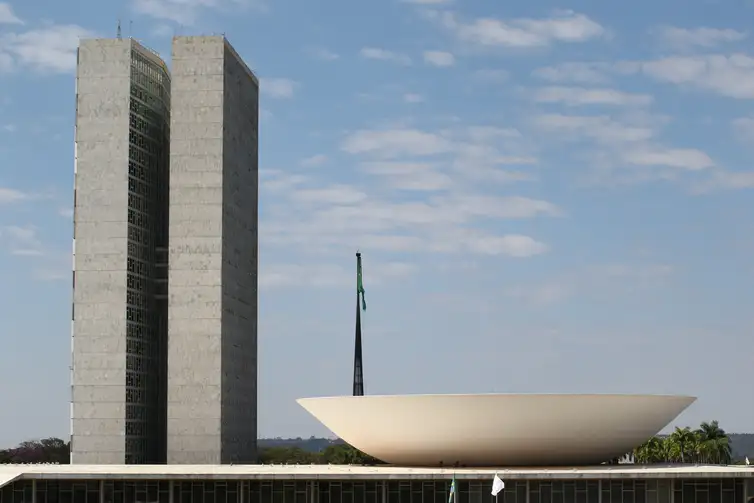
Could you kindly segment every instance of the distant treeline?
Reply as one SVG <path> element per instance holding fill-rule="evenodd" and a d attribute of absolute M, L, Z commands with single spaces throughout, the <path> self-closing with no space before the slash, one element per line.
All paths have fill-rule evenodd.
<path fill-rule="evenodd" d="M 260 462 L 278 464 L 287 463 L 376 464 L 381 463 L 340 440 L 314 437 L 304 438 L 267 438 L 258 440 Z M 0 463 L 50 463 L 69 464 L 69 443 L 57 438 L 48 438 L 41 440 L 27 441 L 8 449 L 0 449 Z M 728 434 L 733 462 L 741 462 L 746 456 L 754 461 L 754 434 Z"/>
<path fill-rule="evenodd" d="M 292 448 L 297 448 L 308 452 L 317 453 L 322 452 L 326 447 L 345 443 L 339 439 L 332 439 L 313 437 L 305 439 L 301 438 L 290 439 L 276 438 L 259 439 L 259 444 L 260 450 L 271 447 Z M 733 461 L 741 461 L 747 456 L 754 462 L 754 433 L 732 433 L 727 435 L 730 443 L 732 454 Z"/>

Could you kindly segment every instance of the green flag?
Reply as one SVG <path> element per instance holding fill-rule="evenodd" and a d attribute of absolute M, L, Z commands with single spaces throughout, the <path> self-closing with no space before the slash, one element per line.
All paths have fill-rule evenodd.
<path fill-rule="evenodd" d="M 365 291 L 363 284 L 362 273 L 362 266 L 360 253 L 357 257 L 357 294 L 361 294 L 362 306 L 362 310 L 364 311 L 366 310 Z"/>

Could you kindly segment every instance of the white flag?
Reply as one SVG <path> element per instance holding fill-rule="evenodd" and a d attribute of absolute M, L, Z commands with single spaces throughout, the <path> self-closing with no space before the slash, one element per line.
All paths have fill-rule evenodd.
<path fill-rule="evenodd" d="M 493 496 L 497 496 L 499 492 L 500 492 L 504 489 L 505 485 L 503 481 L 501 480 L 497 474 L 496 473 L 493 480 L 491 493 Z"/>
<path fill-rule="evenodd" d="M 745 458 L 745 463 L 747 466 L 750 465 L 750 462 L 748 457 Z"/>

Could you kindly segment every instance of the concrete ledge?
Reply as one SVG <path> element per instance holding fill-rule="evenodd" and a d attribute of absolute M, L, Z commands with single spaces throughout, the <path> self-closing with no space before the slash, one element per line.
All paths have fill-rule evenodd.
<path fill-rule="evenodd" d="M 505 480 L 652 479 L 717 478 L 754 478 L 754 467 L 706 465 L 619 465 L 592 467 L 510 468 L 414 468 L 391 466 L 308 465 L 0 465 L 0 483 L 5 484 L 16 479 L 99 480 L 155 480 L 162 479 L 183 480 L 192 479 L 215 480 L 412 480 L 463 479 L 491 479 L 496 473 Z"/>

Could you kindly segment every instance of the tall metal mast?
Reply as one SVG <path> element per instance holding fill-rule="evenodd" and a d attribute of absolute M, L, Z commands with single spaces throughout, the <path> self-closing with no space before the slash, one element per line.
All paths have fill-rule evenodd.
<path fill-rule="evenodd" d="M 355 335 L 354 371 L 353 376 L 353 396 L 364 396 L 364 383 L 363 362 L 362 348 L 361 309 L 366 310 L 366 303 L 364 297 L 364 289 L 362 279 L 362 270 L 361 253 L 356 252 L 357 264 L 356 318 Z"/>

